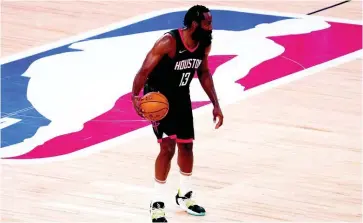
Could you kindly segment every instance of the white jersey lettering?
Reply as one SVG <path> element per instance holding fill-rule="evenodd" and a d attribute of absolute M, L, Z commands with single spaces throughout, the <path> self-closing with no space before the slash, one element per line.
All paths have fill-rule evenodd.
<path fill-rule="evenodd" d="M 183 70 L 192 68 L 193 69 L 198 69 L 202 61 L 203 60 L 197 59 L 187 59 L 183 60 L 176 62 L 174 69 L 175 70 Z"/>

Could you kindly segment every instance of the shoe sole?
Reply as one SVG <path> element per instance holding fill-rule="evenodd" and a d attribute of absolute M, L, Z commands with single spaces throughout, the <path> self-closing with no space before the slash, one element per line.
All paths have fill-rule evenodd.
<path fill-rule="evenodd" d="M 196 216 L 205 216 L 206 214 L 206 212 L 200 213 L 198 213 L 194 212 L 187 208 L 180 205 L 176 204 L 179 208 L 191 215 Z"/>
<path fill-rule="evenodd" d="M 187 213 L 194 216 L 205 216 L 206 213 L 205 212 L 201 213 L 197 213 L 192 211 L 188 209 L 189 210 L 186 210 Z"/>

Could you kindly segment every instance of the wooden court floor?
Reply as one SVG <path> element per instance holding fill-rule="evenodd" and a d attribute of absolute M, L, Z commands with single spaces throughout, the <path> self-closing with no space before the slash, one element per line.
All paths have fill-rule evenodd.
<path fill-rule="evenodd" d="M 168 180 L 170 199 L 167 203 L 169 222 L 252 222 L 273 221 L 326 222 L 362 222 L 362 164 L 361 159 L 362 137 L 362 57 L 293 82 L 276 87 L 223 108 L 226 119 L 223 129 L 213 131 L 210 115 L 200 115 L 195 118 L 196 131 L 199 136 L 195 146 L 195 158 L 194 181 L 198 198 L 206 208 L 208 213 L 205 217 L 192 217 L 180 212 L 173 203 L 174 192 L 178 185 L 178 171 L 175 159 Z M 148 207 L 153 185 L 153 164 L 159 149 L 152 134 L 148 137 L 133 140 L 85 157 L 51 163 L 26 165 L 1 164 L 1 222 L 149 222 Z M 1 1 L 1 58 L 6 57 L 83 32 L 100 27 L 144 13 L 170 7 L 189 6 L 196 3 L 238 7 L 283 12 L 306 14 L 339 2 L 335 1 L 207 1 L 156 1 L 151 4 L 139 1 Z M 353 1 L 321 12 L 316 15 L 356 20 L 362 20 L 362 1 Z"/>

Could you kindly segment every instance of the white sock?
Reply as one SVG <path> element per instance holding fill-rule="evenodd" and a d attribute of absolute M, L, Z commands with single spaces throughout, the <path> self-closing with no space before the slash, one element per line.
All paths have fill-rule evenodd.
<path fill-rule="evenodd" d="M 192 190 L 191 187 L 191 181 L 192 173 L 184 173 L 180 171 L 180 192 L 181 196 L 183 196 L 187 193 Z"/>
<path fill-rule="evenodd" d="M 154 192 L 152 201 L 153 203 L 159 201 L 164 202 L 164 194 L 166 190 L 166 181 L 160 181 L 156 179 L 154 181 Z"/>

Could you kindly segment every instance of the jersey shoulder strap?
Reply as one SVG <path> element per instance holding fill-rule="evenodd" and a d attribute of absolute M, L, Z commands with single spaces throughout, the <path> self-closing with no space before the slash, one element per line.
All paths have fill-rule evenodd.
<path fill-rule="evenodd" d="M 173 29 L 169 31 L 164 34 L 170 34 L 171 35 L 176 39 L 180 39 L 179 30 L 177 29 Z"/>
<path fill-rule="evenodd" d="M 170 31 L 166 33 L 169 34 L 174 37 L 174 38 L 176 41 L 176 48 L 179 49 L 184 46 L 181 38 L 180 35 L 179 29 L 172 29 L 174 30 L 170 30 Z"/>

